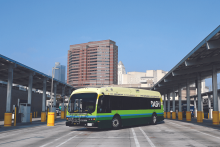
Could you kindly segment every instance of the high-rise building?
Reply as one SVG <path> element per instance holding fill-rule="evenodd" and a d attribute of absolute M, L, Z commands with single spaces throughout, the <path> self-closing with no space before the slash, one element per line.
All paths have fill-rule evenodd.
<path fill-rule="evenodd" d="M 59 62 L 55 62 L 55 68 L 59 68 L 54 70 L 55 71 L 54 74 L 54 78 L 60 81 L 65 83 L 65 66 L 64 65 L 60 65 L 60 63 Z"/>
<path fill-rule="evenodd" d="M 118 72 L 118 47 L 114 41 L 110 40 L 105 40 L 101 41 L 97 41 L 79 44 L 74 45 L 70 45 L 70 48 L 68 52 L 67 73 L 67 83 L 75 87 L 78 87 L 90 85 L 106 85 L 117 84 Z"/>

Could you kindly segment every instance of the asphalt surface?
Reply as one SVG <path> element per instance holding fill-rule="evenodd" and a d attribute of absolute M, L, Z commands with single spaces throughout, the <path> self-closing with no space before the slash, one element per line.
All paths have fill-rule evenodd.
<path fill-rule="evenodd" d="M 183 121 L 171 120 L 165 119 L 165 121 L 160 123 L 156 125 L 136 126 L 125 128 L 118 130 L 107 130 L 87 129 L 81 126 L 69 127 L 65 126 L 65 120 L 57 119 L 55 127 L 50 127 L 46 126 L 46 123 L 37 122 L 30 124 L 21 125 L 14 127 L 7 128 L 3 127 L 0 128 L 0 146 L 13 147 L 53 147 L 67 146 L 76 147 L 83 147 L 87 146 L 92 147 L 147 147 L 211 147 L 220 147 L 220 126 L 206 125 L 205 123 L 201 125 L 195 122 L 188 123 Z"/>

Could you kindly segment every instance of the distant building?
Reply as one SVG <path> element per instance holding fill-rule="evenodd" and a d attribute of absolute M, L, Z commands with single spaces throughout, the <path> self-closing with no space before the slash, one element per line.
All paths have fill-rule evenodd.
<path fill-rule="evenodd" d="M 122 62 L 123 61 L 119 61 L 118 66 L 118 85 L 122 84 L 122 78 L 123 76 L 121 75 L 126 74 L 126 71 L 124 66 Z"/>
<path fill-rule="evenodd" d="M 59 68 L 54 70 L 55 71 L 54 74 L 54 78 L 60 81 L 65 83 L 65 66 L 64 65 L 60 65 L 60 63 L 59 62 L 55 62 L 55 68 Z"/>
<path fill-rule="evenodd" d="M 121 66 L 118 66 L 118 71 L 119 79 L 118 83 L 121 84 L 127 84 L 125 85 L 132 84 L 140 84 L 140 87 L 151 87 L 159 81 L 162 77 L 166 75 L 167 72 L 162 70 L 146 70 L 146 72 L 127 72 L 127 75 L 125 72 L 125 68 L 121 61 Z M 122 73 L 122 69 L 124 69 L 124 73 Z"/>
<path fill-rule="evenodd" d="M 97 41 L 79 44 L 74 45 L 70 45 L 70 49 L 68 52 L 67 73 L 67 83 L 75 87 L 94 85 L 106 85 L 117 84 L 118 80 L 118 47 L 114 41 L 110 40 L 104 40 L 102 41 Z"/>

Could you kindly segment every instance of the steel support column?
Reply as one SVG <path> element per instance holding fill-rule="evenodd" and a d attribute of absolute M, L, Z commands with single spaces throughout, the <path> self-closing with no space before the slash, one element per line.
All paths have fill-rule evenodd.
<path fill-rule="evenodd" d="M 173 106 L 172 119 L 176 119 L 176 115 L 175 102 L 175 91 L 174 89 L 172 93 L 173 101 Z"/>
<path fill-rule="evenodd" d="M 196 99 L 196 95 L 194 98 L 194 117 L 197 117 L 197 108 Z"/>
<path fill-rule="evenodd" d="M 197 122 L 202 123 L 203 121 L 203 110 L 202 106 L 203 102 L 202 103 L 201 88 L 201 75 L 199 72 L 197 75 L 197 93 L 198 105 L 197 118 Z"/>
<path fill-rule="evenodd" d="M 46 110 L 46 90 L 47 78 L 44 78 L 43 83 L 43 89 L 42 102 L 42 112 L 45 112 Z"/>
<path fill-rule="evenodd" d="M 46 122 L 46 90 L 47 78 L 44 78 L 43 81 L 43 88 L 42 103 L 42 107 L 41 118 L 41 122 Z"/>
<path fill-rule="evenodd" d="M 217 74 L 216 65 L 213 65 L 212 74 L 212 81 L 213 97 L 213 123 L 214 125 L 218 125 L 219 123 L 219 112 L 218 103 L 217 88 Z"/>
<path fill-rule="evenodd" d="M 7 93 L 6 108 L 6 113 L 11 113 L 11 96 L 12 90 L 13 76 L 13 65 L 10 64 L 8 68 L 8 78 L 7 89 Z"/>
<path fill-rule="evenodd" d="M 58 83 L 54 82 L 54 89 L 53 93 L 54 91 L 53 103 L 53 107 L 52 112 L 55 112 L 56 115 L 56 96 L 57 88 L 57 84 Z"/>
<path fill-rule="evenodd" d="M 61 108 L 62 106 L 61 114 L 61 119 L 64 119 L 65 118 L 65 114 L 64 110 L 65 112 L 64 105 L 64 98 L 65 94 L 64 96 L 65 90 L 65 86 L 62 86 L 62 93 L 61 97 L 63 101 L 62 104 Z"/>
<path fill-rule="evenodd" d="M 164 114 L 164 118 L 167 118 L 166 107 L 166 94 L 163 94 L 163 102 L 164 102 L 163 106 Z"/>
<path fill-rule="evenodd" d="M 178 94 L 179 106 L 178 119 L 178 120 L 182 120 L 182 97 L 181 88 L 179 85 L 178 90 Z"/>
<path fill-rule="evenodd" d="M 167 118 L 171 119 L 169 118 L 171 118 L 170 111 L 170 93 L 168 91 L 167 96 L 168 102 L 167 106 L 168 104 L 167 111 Z"/>
<path fill-rule="evenodd" d="M 189 86 L 190 88 L 189 81 L 190 80 L 187 80 L 186 85 L 186 92 L 187 102 L 187 106 L 186 117 L 186 121 L 191 121 L 191 117 L 190 104 L 190 93 Z"/>
<path fill-rule="evenodd" d="M 179 107 L 179 112 L 182 112 L 182 98 L 181 87 L 179 87 L 178 89 L 178 93 Z"/>
<path fill-rule="evenodd" d="M 208 94 L 208 103 L 209 115 L 209 119 L 212 119 L 212 115 L 211 102 L 211 96 L 212 95 Z"/>
<path fill-rule="evenodd" d="M 33 73 L 30 73 L 29 76 L 28 91 L 28 104 L 30 104 L 31 106 L 32 93 L 33 79 Z"/>
<path fill-rule="evenodd" d="M 62 97 L 63 101 L 62 106 L 62 111 L 64 111 L 64 99 L 65 93 L 64 95 L 65 90 L 65 86 L 63 86 L 62 89 Z"/>
<path fill-rule="evenodd" d="M 8 79 L 7 88 L 7 92 L 6 107 L 6 113 L 4 115 L 4 126 L 6 127 L 10 127 L 12 123 L 12 119 L 11 106 L 11 96 L 12 90 L 13 74 L 13 65 L 10 64 L 8 68 Z"/>

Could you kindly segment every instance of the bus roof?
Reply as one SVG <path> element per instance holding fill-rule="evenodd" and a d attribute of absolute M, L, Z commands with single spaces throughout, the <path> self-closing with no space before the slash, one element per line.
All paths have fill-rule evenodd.
<path fill-rule="evenodd" d="M 155 91 L 139 89 L 130 88 L 114 87 L 104 87 L 100 88 L 84 88 L 78 89 L 74 91 L 73 91 L 71 95 L 73 94 L 80 93 L 94 93 L 101 94 L 105 93 L 103 94 L 107 95 L 124 96 L 137 97 L 155 98 L 161 98 L 161 96 L 159 92 Z"/>

